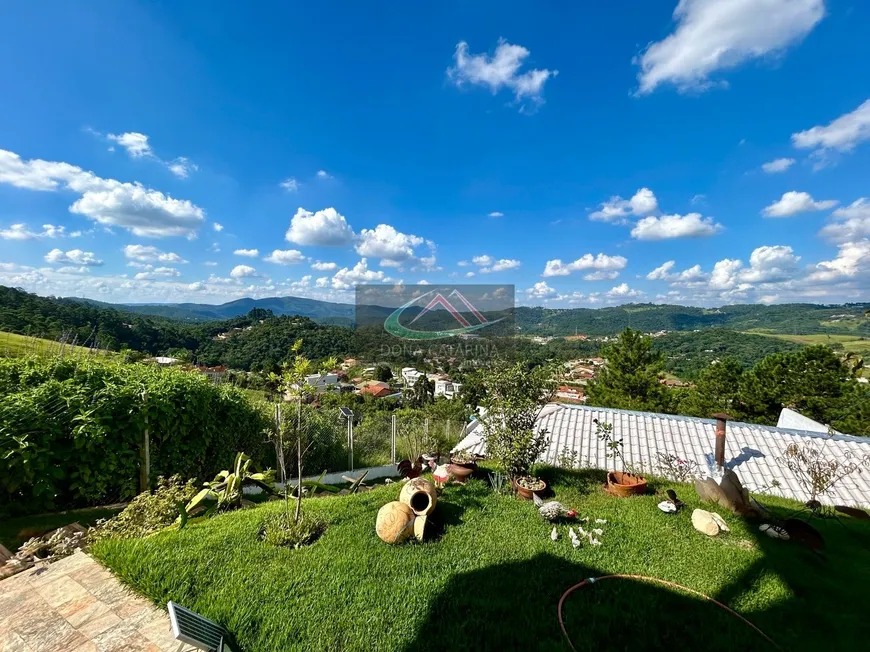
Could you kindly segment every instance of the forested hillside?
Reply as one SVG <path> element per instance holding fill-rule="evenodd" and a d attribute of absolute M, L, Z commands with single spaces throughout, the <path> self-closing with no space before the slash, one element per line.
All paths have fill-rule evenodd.
<path fill-rule="evenodd" d="M 122 311 L 105 304 L 43 297 L 0 286 L 0 331 L 96 346 L 112 350 L 132 349 L 151 355 L 170 355 L 209 365 L 225 365 L 240 370 L 274 371 L 286 358 L 289 347 L 296 339 L 303 339 L 304 354 L 312 358 L 349 355 L 372 361 L 388 358 L 392 364 L 423 364 L 429 353 L 421 343 L 395 353 L 396 341 L 379 327 L 353 328 L 318 323 L 306 317 L 276 314 L 258 307 L 244 315 L 221 321 L 187 322 Z M 664 354 L 666 371 L 690 380 L 713 361 L 730 356 L 749 368 L 770 353 L 794 351 L 802 345 L 773 337 L 736 332 L 729 324 L 759 329 L 759 318 L 768 315 L 782 323 L 789 317 L 808 328 L 814 323 L 859 337 L 869 326 L 862 307 L 778 306 L 732 306 L 713 311 L 675 306 L 631 306 L 593 310 L 554 311 L 537 308 L 518 308 L 517 317 L 521 324 L 531 316 L 538 320 L 535 331 L 569 330 L 570 318 L 587 324 L 586 334 L 614 335 L 629 321 L 646 332 L 671 331 L 654 339 L 654 348 Z M 603 344 L 593 339 L 585 341 L 555 337 L 543 345 L 526 338 L 489 338 L 481 339 L 495 343 L 504 356 L 536 362 L 599 355 Z M 461 365 L 463 354 L 459 351 L 450 365 Z M 710 322 L 703 328 L 684 330 L 689 327 L 697 327 L 704 321 Z"/>
<path fill-rule="evenodd" d="M 752 305 L 736 305 L 710 309 L 684 306 L 645 304 L 630 304 L 625 306 L 591 309 L 553 309 L 537 307 L 521 307 L 516 309 L 516 322 L 521 333 L 545 335 L 568 335 L 576 333 L 591 335 L 610 335 L 620 332 L 627 327 L 644 332 L 683 331 L 717 327 L 724 327 L 734 330 L 764 329 L 771 332 L 792 334 L 835 333 L 856 333 L 870 335 L 870 317 L 866 313 L 870 304 L 850 304 L 835 306 L 826 306 L 814 304 Z"/>
<path fill-rule="evenodd" d="M 821 333 L 846 333 L 870 335 L 869 304 L 822 305 L 818 304 L 736 305 L 708 308 L 673 305 L 643 304 L 630 304 L 616 307 L 560 309 L 522 306 L 515 309 L 517 328 L 521 334 L 562 336 L 577 333 L 595 336 L 613 335 L 628 327 L 645 332 L 670 331 L 687 331 L 712 327 L 723 327 L 739 331 L 761 329 L 771 332 L 795 335 Z M 104 308 L 111 307 L 124 311 L 188 321 L 207 321 L 222 320 L 245 315 L 254 308 L 269 310 L 276 316 L 293 315 L 308 317 L 321 323 L 352 325 L 355 306 L 296 297 L 273 297 L 260 299 L 245 298 L 219 305 L 187 303 L 180 304 L 116 305 L 87 301 Z"/>

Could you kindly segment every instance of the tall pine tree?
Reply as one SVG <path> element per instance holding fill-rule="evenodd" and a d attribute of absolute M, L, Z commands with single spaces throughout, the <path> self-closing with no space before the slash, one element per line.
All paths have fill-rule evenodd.
<path fill-rule="evenodd" d="M 664 357 L 662 353 L 653 351 L 651 338 L 645 336 L 640 332 L 627 328 L 620 335 L 617 341 L 604 347 L 603 354 L 607 362 L 587 387 L 587 404 L 622 409 L 662 412 L 668 410 L 670 401 L 667 388 L 658 380 L 664 367 Z"/>

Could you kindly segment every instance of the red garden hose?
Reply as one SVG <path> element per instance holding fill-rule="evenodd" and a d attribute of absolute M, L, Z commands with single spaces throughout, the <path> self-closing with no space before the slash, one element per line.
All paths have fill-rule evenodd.
<path fill-rule="evenodd" d="M 576 651 L 566 630 L 562 613 L 563 603 L 572 592 L 586 585 L 609 579 L 630 579 L 644 581 L 682 590 L 711 602 L 743 621 L 777 649 L 781 649 L 776 643 L 755 625 L 741 615 L 722 603 L 706 595 L 687 587 L 662 579 L 644 576 L 627 574 L 614 574 L 595 578 L 589 578 L 569 588 L 561 597 L 558 604 L 558 618 L 561 629 L 572 650 Z"/>

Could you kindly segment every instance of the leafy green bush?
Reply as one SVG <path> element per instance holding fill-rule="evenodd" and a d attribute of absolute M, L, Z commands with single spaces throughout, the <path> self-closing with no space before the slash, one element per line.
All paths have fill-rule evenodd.
<path fill-rule="evenodd" d="M 197 489 L 193 480 L 189 480 L 185 483 L 177 475 L 170 478 L 158 478 L 157 486 L 153 493 L 144 492 L 135 497 L 123 511 L 110 519 L 98 522 L 89 532 L 89 540 L 93 542 L 108 538 L 123 539 L 140 538 L 159 531 L 170 525 L 179 517 L 180 511 L 179 506 L 183 507 L 196 493 Z"/>
<path fill-rule="evenodd" d="M 151 477 L 177 475 L 204 479 L 233 464 L 237 450 L 244 450 L 262 467 L 273 462 L 263 431 L 269 425 L 259 409 L 249 402 L 242 391 L 226 386 L 216 386 L 201 374 L 110 360 L 50 359 L 0 359 L 0 512 L 24 513 L 118 502 L 137 494 L 141 444 L 146 430 L 149 436 Z"/>
<path fill-rule="evenodd" d="M 315 516 L 309 514 L 297 522 L 289 512 L 283 511 L 268 515 L 260 528 L 260 539 L 269 545 L 297 548 L 313 543 L 326 530 L 326 523 Z"/>

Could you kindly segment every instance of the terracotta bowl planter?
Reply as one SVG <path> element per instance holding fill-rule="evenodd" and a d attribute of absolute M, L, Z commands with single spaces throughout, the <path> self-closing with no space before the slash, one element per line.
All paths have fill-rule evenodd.
<path fill-rule="evenodd" d="M 474 472 L 475 468 L 471 465 L 463 465 L 452 463 L 448 466 L 449 472 L 453 475 L 458 483 L 465 484 L 468 479 Z"/>
<path fill-rule="evenodd" d="M 539 489 L 534 490 L 534 491 L 524 487 L 519 484 L 515 478 L 512 481 L 513 488 L 519 498 L 526 500 L 532 500 L 532 495 L 535 494 L 542 498 L 548 487 L 546 482 L 539 479 L 543 486 Z"/>
<path fill-rule="evenodd" d="M 647 482 L 643 477 L 628 473 L 618 472 L 608 472 L 607 477 L 607 491 L 613 495 L 620 497 L 626 497 L 636 495 L 641 495 L 647 493 Z"/>

